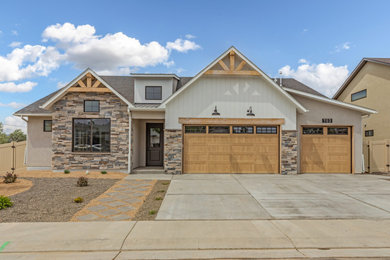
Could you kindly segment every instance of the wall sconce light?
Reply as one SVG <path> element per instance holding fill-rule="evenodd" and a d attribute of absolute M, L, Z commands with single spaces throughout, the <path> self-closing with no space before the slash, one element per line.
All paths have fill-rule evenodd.
<path fill-rule="evenodd" d="M 254 116 L 256 115 L 252 112 L 252 108 L 251 105 L 247 111 L 247 116 Z"/>
<path fill-rule="evenodd" d="M 218 116 L 221 114 L 217 111 L 217 107 L 216 105 L 212 114 L 214 116 Z"/>

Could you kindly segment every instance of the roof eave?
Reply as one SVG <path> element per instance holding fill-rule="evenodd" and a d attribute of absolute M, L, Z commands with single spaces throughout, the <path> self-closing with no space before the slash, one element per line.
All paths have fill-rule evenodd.
<path fill-rule="evenodd" d="M 109 89 L 116 95 L 131 108 L 133 105 L 125 98 L 118 92 L 105 81 L 91 69 L 89 67 L 85 70 L 63 88 L 63 90 L 59 92 L 39 107 L 43 109 L 47 108 L 64 95 L 71 86 L 72 86 L 79 80 L 88 73 L 90 73 L 106 87 Z"/>
<path fill-rule="evenodd" d="M 41 117 L 45 116 L 49 117 L 53 115 L 50 113 L 45 114 L 47 113 L 13 113 L 14 116 L 27 116 L 29 117 L 34 116 Z"/>
<path fill-rule="evenodd" d="M 331 104 L 339 106 L 357 111 L 358 111 L 364 114 L 375 114 L 378 112 L 375 110 L 371 109 L 351 104 L 332 99 L 319 96 L 304 92 L 292 89 L 286 88 L 284 88 L 286 91 L 305 97 Z"/>

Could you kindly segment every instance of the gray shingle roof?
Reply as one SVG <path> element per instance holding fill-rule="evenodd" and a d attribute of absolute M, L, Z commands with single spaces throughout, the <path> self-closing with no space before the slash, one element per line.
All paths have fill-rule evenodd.
<path fill-rule="evenodd" d="M 282 81 L 282 86 L 288 88 L 296 90 L 323 97 L 327 97 L 326 96 L 311 88 L 301 82 L 296 80 L 292 78 L 283 78 Z M 278 79 L 280 78 L 276 79 L 276 82 L 279 86 L 280 79 Z"/>
<path fill-rule="evenodd" d="M 61 90 L 62 89 L 60 89 L 56 91 L 43 98 L 42 98 L 35 102 L 21 109 L 14 113 L 15 115 L 20 114 L 20 115 L 31 114 L 46 114 L 50 115 L 51 113 L 51 111 L 44 109 L 40 108 L 41 104 L 42 105 Z"/>
<path fill-rule="evenodd" d="M 134 105 L 134 78 L 130 76 L 99 76 L 107 83 L 118 92 L 126 99 Z M 60 89 L 37 101 L 31 104 L 14 113 L 17 115 L 30 114 L 49 114 L 52 112 L 50 111 L 39 107 L 61 90 Z M 296 80 L 291 78 L 283 78 L 282 82 L 284 87 L 293 89 L 324 97 L 325 96 L 311 88 Z M 181 77 L 176 88 L 176 92 L 178 90 L 190 81 L 194 77 Z M 136 107 L 146 107 L 150 108 L 159 106 L 155 104 L 135 104 Z M 279 84 L 279 79 L 277 79 L 277 84 Z"/>
<path fill-rule="evenodd" d="M 127 99 L 129 102 L 134 103 L 134 78 L 133 78 L 129 76 L 100 76 L 103 80 L 107 82 L 110 86 L 120 93 L 123 97 Z"/>

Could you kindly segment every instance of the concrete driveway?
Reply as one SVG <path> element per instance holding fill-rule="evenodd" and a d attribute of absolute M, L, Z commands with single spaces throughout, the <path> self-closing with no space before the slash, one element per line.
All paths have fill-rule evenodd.
<path fill-rule="evenodd" d="M 250 219 L 380 219 L 390 219 L 390 177 L 383 176 L 363 175 L 328 174 L 280 175 L 242 175 L 188 174 L 173 177 L 166 196 L 157 215 L 157 220 L 200 220 L 235 219 L 239 220 Z"/>

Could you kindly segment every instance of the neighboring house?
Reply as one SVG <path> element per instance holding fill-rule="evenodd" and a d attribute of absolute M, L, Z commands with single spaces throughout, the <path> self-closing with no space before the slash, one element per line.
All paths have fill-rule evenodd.
<path fill-rule="evenodd" d="M 369 165 L 368 158 L 368 142 L 390 139 L 390 133 L 389 129 L 390 125 L 390 119 L 389 115 L 390 111 L 390 104 L 387 99 L 390 95 L 390 58 L 363 58 L 358 65 L 336 93 L 333 98 L 345 102 L 365 107 L 369 107 L 374 109 L 379 113 L 362 118 L 363 138 L 366 171 Z"/>
<path fill-rule="evenodd" d="M 181 77 L 171 74 L 133 74 L 129 76 L 101 76 L 88 68 L 65 87 L 22 109 L 14 114 L 28 119 L 27 165 L 30 169 L 49 168 L 53 170 L 74 169 L 104 169 L 131 172 L 137 167 L 148 166 L 163 166 L 167 173 L 274 173 L 291 174 L 303 172 L 338 172 L 353 173 L 362 171 L 362 146 L 361 117 L 376 111 L 330 99 L 294 79 L 283 79 L 282 83 L 269 77 L 235 48 L 231 47 L 194 77 Z"/>

